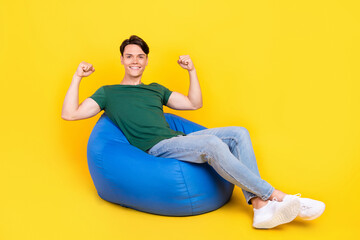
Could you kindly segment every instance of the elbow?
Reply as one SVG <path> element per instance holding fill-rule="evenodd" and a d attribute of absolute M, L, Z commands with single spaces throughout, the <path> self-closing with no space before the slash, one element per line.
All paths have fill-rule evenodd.
<path fill-rule="evenodd" d="M 203 106 L 201 102 L 200 104 L 196 105 L 193 106 L 193 110 L 196 110 L 202 108 L 202 107 Z"/>
<path fill-rule="evenodd" d="M 71 118 L 69 116 L 65 115 L 61 115 L 61 118 L 64 120 L 71 121 Z"/>
<path fill-rule="evenodd" d="M 198 107 L 195 109 L 199 109 L 203 107 L 203 104 L 202 99 L 199 104 L 195 107 Z"/>
<path fill-rule="evenodd" d="M 194 110 L 200 109 L 203 105 L 203 103 L 202 98 L 198 99 L 199 98 L 193 99 L 191 99 L 188 95 L 187 99 L 188 97 L 188 101 L 189 109 Z"/>
<path fill-rule="evenodd" d="M 67 121 L 71 121 L 76 120 L 72 115 L 64 113 L 62 113 L 61 118 Z"/>

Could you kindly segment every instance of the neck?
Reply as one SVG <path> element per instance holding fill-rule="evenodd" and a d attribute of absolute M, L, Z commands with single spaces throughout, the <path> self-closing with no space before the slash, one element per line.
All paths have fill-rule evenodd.
<path fill-rule="evenodd" d="M 123 79 L 120 84 L 123 85 L 136 85 L 141 84 L 141 77 L 143 76 L 133 77 L 125 75 Z"/>

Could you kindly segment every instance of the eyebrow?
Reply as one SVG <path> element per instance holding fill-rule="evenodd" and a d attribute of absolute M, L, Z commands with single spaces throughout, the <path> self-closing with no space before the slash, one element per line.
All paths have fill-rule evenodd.
<path fill-rule="evenodd" d="M 141 55 L 145 56 L 145 54 L 138 54 L 136 55 Z M 126 55 L 134 55 L 132 54 L 123 54 Z"/>

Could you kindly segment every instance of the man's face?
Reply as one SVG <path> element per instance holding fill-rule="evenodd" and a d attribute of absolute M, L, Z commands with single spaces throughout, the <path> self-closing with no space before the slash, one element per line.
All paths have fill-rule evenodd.
<path fill-rule="evenodd" d="M 148 63 L 148 59 L 146 55 L 143 51 L 140 46 L 134 44 L 130 44 L 125 47 L 123 54 L 123 56 L 121 56 L 121 64 L 124 65 L 125 70 L 125 74 L 130 76 L 133 77 L 138 77 L 142 75 L 145 68 Z"/>

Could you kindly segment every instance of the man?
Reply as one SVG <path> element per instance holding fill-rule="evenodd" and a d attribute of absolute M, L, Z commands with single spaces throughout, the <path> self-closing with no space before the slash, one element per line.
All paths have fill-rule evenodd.
<path fill-rule="evenodd" d="M 198 163 L 208 163 L 224 178 L 241 188 L 248 203 L 253 206 L 254 211 L 253 228 L 272 228 L 281 224 L 290 222 L 298 216 L 304 219 L 310 220 L 319 217 L 323 212 L 326 206 L 322 202 L 306 198 L 301 198 L 297 195 L 288 195 L 276 189 L 260 177 L 249 134 L 244 127 L 227 127 L 201 130 L 187 135 L 181 132 L 171 130 L 166 122 L 163 112 L 163 105 L 180 110 L 195 110 L 202 107 L 202 95 L 194 64 L 188 55 L 180 56 L 177 63 L 189 72 L 190 85 L 187 97 L 179 92 L 171 91 L 158 83 L 145 84 L 140 81 L 148 61 L 149 48 L 144 40 L 133 35 L 128 39 L 124 40 L 120 47 L 121 57 L 121 64 L 124 65 L 125 74 L 120 84 L 102 86 L 91 96 L 84 100 L 79 106 L 78 95 L 80 82 L 83 77 L 89 77 L 95 70 L 91 63 L 81 62 L 74 76 L 65 98 L 62 111 L 62 118 L 66 120 L 78 120 L 92 117 L 104 110 L 109 118 L 121 129 L 131 144 L 152 155 L 160 157 L 171 158 Z"/>

